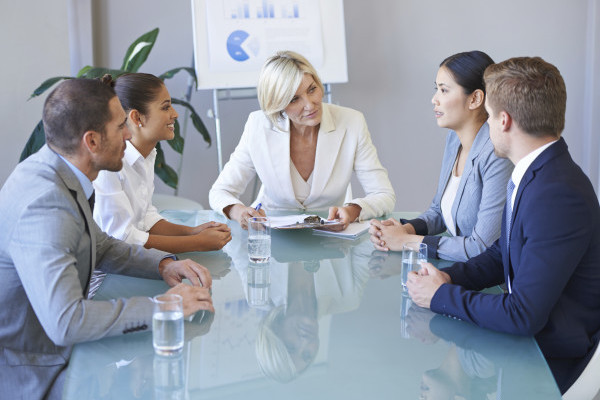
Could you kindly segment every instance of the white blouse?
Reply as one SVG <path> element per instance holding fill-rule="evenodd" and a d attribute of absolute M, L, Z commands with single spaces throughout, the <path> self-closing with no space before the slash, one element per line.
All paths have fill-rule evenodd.
<path fill-rule="evenodd" d="M 127 141 L 122 170 L 118 172 L 101 171 L 94 182 L 95 196 L 94 219 L 101 229 L 111 236 L 129 243 L 143 245 L 147 242 L 149 235 L 148 231 L 159 221 L 163 218 L 152 204 L 152 197 L 154 190 L 154 168 L 156 153 L 156 148 L 145 159 L 131 143 Z"/>
<path fill-rule="evenodd" d="M 440 205 L 445 224 L 449 232 L 454 236 L 456 236 L 455 222 L 454 222 L 452 214 L 452 207 L 454 203 L 459 185 L 461 177 L 460 176 L 456 176 L 452 173 L 448 182 L 445 190 L 442 196 Z"/>
<path fill-rule="evenodd" d="M 292 161 L 290 159 L 290 171 L 293 189 L 296 199 L 300 204 L 304 204 L 304 202 L 309 195 L 311 190 L 312 180 L 313 174 L 310 175 L 307 181 L 304 180 Z"/>

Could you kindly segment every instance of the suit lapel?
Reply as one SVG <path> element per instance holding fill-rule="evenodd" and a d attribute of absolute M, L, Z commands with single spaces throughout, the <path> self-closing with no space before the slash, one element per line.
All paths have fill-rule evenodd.
<path fill-rule="evenodd" d="M 323 103 L 323 114 L 317 140 L 317 145 L 315 157 L 315 163 L 313 171 L 313 179 L 310 193 L 305 202 L 307 204 L 321 196 L 331 176 L 335 164 L 346 132 L 342 129 L 336 130 L 336 126 L 327 103 Z"/>
<path fill-rule="evenodd" d="M 63 181 L 76 202 L 82 215 L 83 215 L 87 231 L 90 237 L 90 267 L 83 292 L 83 296 L 87 296 L 91 275 L 96 263 L 96 239 L 92 228 L 94 223 L 92 213 L 88 202 L 82 187 L 77 178 L 66 163 L 53 151 L 46 145 L 40 151 L 48 162 L 56 171 L 58 175 Z"/>
<path fill-rule="evenodd" d="M 489 139 L 489 128 L 487 123 L 484 123 L 477 134 L 469 152 L 469 157 L 465 165 L 462 176 L 460 180 L 455 199 L 451 210 L 454 223 L 454 230 L 459 235 L 459 231 L 457 227 L 457 213 L 459 204 L 461 203 L 467 181 L 469 180 L 474 171 L 474 166 L 477 159 L 482 150 Z"/>
<path fill-rule="evenodd" d="M 279 187 L 282 193 L 281 198 L 295 198 L 289 166 L 291 161 L 290 154 L 290 144 L 289 119 L 285 118 L 284 128 L 287 128 L 287 132 L 282 131 L 275 127 L 269 126 L 265 128 L 265 136 L 266 146 L 264 146 L 265 152 L 264 157 L 270 161 L 270 173 L 274 178 L 273 180 L 279 182 Z M 299 208 L 301 206 L 298 202 Z"/>
<path fill-rule="evenodd" d="M 512 211 L 510 232 L 506 232 L 506 216 L 503 214 L 503 223 L 504 229 L 501 230 L 507 235 L 510 234 L 511 241 L 514 236 L 512 232 L 518 224 L 516 223 L 519 213 L 520 204 L 523 194 L 527 187 L 535 178 L 538 171 L 551 159 L 567 151 L 567 145 L 563 138 L 560 138 L 559 141 L 551 145 L 540 154 L 537 157 L 527 169 L 518 186 Z M 513 266 L 510 260 L 510 244 L 506 250 L 506 236 L 502 236 L 502 251 L 507 254 L 504 259 L 505 272 L 512 282 L 515 273 Z"/>
<path fill-rule="evenodd" d="M 518 187 L 512 212 L 511 235 L 512 238 L 512 231 L 515 225 L 514 222 L 518 214 L 520 203 L 523 193 L 526 188 L 535 178 L 537 171 L 541 169 L 549 160 L 567 151 L 567 145 L 563 138 L 560 138 L 557 142 L 551 145 L 538 155 L 526 171 L 521 180 Z"/>

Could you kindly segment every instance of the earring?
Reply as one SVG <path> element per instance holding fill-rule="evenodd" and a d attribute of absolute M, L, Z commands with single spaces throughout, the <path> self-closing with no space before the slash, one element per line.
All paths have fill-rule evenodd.
<path fill-rule="evenodd" d="M 142 123 L 139 123 L 138 126 L 140 128 L 142 128 Z"/>

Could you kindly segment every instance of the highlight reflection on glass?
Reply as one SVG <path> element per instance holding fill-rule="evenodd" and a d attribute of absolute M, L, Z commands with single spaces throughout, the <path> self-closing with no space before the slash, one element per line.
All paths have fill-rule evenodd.
<path fill-rule="evenodd" d="M 280 305 L 271 310 L 259 325 L 256 342 L 256 354 L 261 369 L 264 374 L 280 382 L 289 382 L 305 370 L 312 363 L 316 356 L 319 348 L 319 332 L 317 304 L 314 279 L 314 274 L 304 269 L 301 263 L 290 263 L 288 275 L 288 290 L 287 305 Z"/>
<path fill-rule="evenodd" d="M 247 270 L 248 305 L 252 307 L 257 306 L 264 306 L 269 304 L 270 288 L 271 283 L 270 280 L 270 263 L 262 264 L 249 263 Z"/>
<path fill-rule="evenodd" d="M 185 364 L 182 354 L 174 357 L 166 357 L 158 355 L 154 356 L 153 366 L 154 384 L 154 400 L 174 400 L 185 399 L 186 395 L 185 386 Z"/>

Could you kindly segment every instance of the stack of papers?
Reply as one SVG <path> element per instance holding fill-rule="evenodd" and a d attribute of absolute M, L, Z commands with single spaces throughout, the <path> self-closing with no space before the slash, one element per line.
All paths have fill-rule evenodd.
<path fill-rule="evenodd" d="M 303 223 L 305 218 L 310 215 L 301 214 L 303 215 L 297 215 L 275 216 L 268 216 L 271 224 L 271 228 L 278 228 L 295 224 L 299 224 Z"/>
<path fill-rule="evenodd" d="M 314 234 L 328 236 L 332 236 L 349 239 L 355 239 L 363 234 L 368 231 L 370 225 L 369 221 L 364 221 L 362 222 L 356 222 L 349 224 L 347 228 L 341 231 L 335 231 L 323 230 L 315 229 Z"/>

